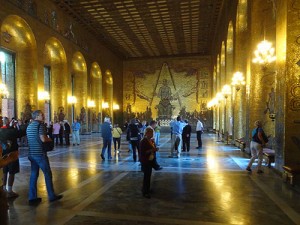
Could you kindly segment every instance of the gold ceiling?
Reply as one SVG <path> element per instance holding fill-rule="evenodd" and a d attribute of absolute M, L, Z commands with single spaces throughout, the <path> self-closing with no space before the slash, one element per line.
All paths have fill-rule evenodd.
<path fill-rule="evenodd" d="M 123 58 L 132 58 L 168 56 L 203 55 L 210 54 L 211 46 L 216 34 L 217 25 L 221 13 L 222 5 L 224 0 L 52 0 L 69 14 L 77 20 L 77 22 L 93 33 L 109 48 Z"/>

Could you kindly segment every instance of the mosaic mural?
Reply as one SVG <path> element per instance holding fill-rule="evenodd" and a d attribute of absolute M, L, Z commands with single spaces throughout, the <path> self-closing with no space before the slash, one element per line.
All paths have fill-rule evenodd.
<path fill-rule="evenodd" d="M 211 83 L 208 68 L 173 67 L 164 61 L 160 67 L 155 70 L 150 71 L 145 70 L 140 70 L 126 71 L 124 82 L 124 119 L 128 121 L 131 118 L 136 117 L 143 120 L 157 119 L 166 123 L 177 116 L 181 115 L 192 122 L 196 122 L 196 119 L 200 117 L 205 121 L 211 121 L 210 114 L 207 108 L 207 101 L 210 96 L 210 87 Z"/>

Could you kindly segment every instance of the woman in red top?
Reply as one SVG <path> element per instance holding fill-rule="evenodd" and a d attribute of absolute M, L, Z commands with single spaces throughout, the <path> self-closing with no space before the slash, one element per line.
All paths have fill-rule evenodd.
<path fill-rule="evenodd" d="M 152 163 L 154 158 L 154 154 L 157 150 L 157 149 L 154 142 L 153 133 L 153 129 L 149 127 L 145 128 L 145 133 L 143 138 L 140 143 L 140 160 L 142 168 L 143 174 L 144 172 L 143 186 L 142 190 L 143 196 L 147 198 L 151 198 L 150 193 L 150 186 L 152 170 Z"/>

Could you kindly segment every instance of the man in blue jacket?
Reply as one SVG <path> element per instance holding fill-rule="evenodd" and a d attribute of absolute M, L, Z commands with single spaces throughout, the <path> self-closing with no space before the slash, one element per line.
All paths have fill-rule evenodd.
<path fill-rule="evenodd" d="M 110 160 L 112 159 L 111 155 L 111 151 L 112 133 L 112 128 L 111 124 L 110 119 L 109 117 L 105 117 L 104 120 L 104 122 L 101 127 L 101 131 L 103 140 L 103 145 L 101 155 L 102 160 L 105 160 L 105 152 L 107 148 L 107 152 L 108 160 Z"/>

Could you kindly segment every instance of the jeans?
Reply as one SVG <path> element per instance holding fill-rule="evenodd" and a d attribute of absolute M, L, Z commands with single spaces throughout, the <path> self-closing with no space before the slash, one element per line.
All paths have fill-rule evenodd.
<path fill-rule="evenodd" d="M 72 140 L 73 144 L 77 144 L 75 143 L 80 144 L 80 141 L 79 130 L 75 131 L 72 131 Z"/>
<path fill-rule="evenodd" d="M 109 159 L 113 158 L 111 156 L 111 144 L 112 140 L 111 139 L 107 139 L 103 138 L 103 146 L 101 154 L 102 154 L 104 157 L 105 153 L 107 147 L 107 151 L 108 159 Z"/>
<path fill-rule="evenodd" d="M 53 141 L 54 141 L 57 146 L 58 144 L 59 138 L 59 134 L 53 134 Z"/>
<path fill-rule="evenodd" d="M 30 185 L 29 190 L 29 200 L 33 200 L 37 198 L 37 182 L 39 175 L 39 169 L 43 170 L 49 200 L 53 200 L 56 196 L 54 192 L 52 177 L 52 174 L 49 162 L 48 156 L 46 155 L 41 155 L 39 156 L 28 156 L 29 161 L 30 159 L 31 165 Z"/>
<path fill-rule="evenodd" d="M 180 134 L 172 134 L 171 147 L 171 156 L 174 156 L 175 154 L 175 153 L 179 156 L 181 152 L 181 143 L 182 135 Z"/>
<path fill-rule="evenodd" d="M 143 194 L 149 194 L 150 190 L 151 177 L 152 171 L 152 165 L 148 163 L 142 163 L 141 168 L 142 166 L 142 170 L 144 174 L 142 190 Z"/>
<path fill-rule="evenodd" d="M 183 151 L 186 151 L 186 149 L 189 153 L 190 147 L 190 136 L 188 137 L 182 137 L 183 145 Z"/>
<path fill-rule="evenodd" d="M 197 135 L 198 147 L 202 147 L 202 138 L 201 140 L 202 131 L 196 131 Z"/>
<path fill-rule="evenodd" d="M 137 160 L 136 151 L 137 149 L 138 153 L 139 156 L 139 140 L 131 140 L 130 143 L 131 141 L 131 145 L 133 153 L 133 160 L 136 161 Z"/>
<path fill-rule="evenodd" d="M 256 142 L 252 141 L 251 141 L 250 145 L 251 155 L 252 156 L 249 162 L 248 166 L 250 169 L 252 165 L 256 158 L 258 158 L 258 162 L 257 166 L 258 170 L 261 170 L 262 163 L 263 157 L 263 149 L 262 145 Z"/>
<path fill-rule="evenodd" d="M 155 143 L 158 148 L 160 145 L 160 132 L 155 132 Z"/>
<path fill-rule="evenodd" d="M 114 148 L 114 150 L 119 150 L 120 148 L 120 144 L 121 138 L 113 138 Z"/>

